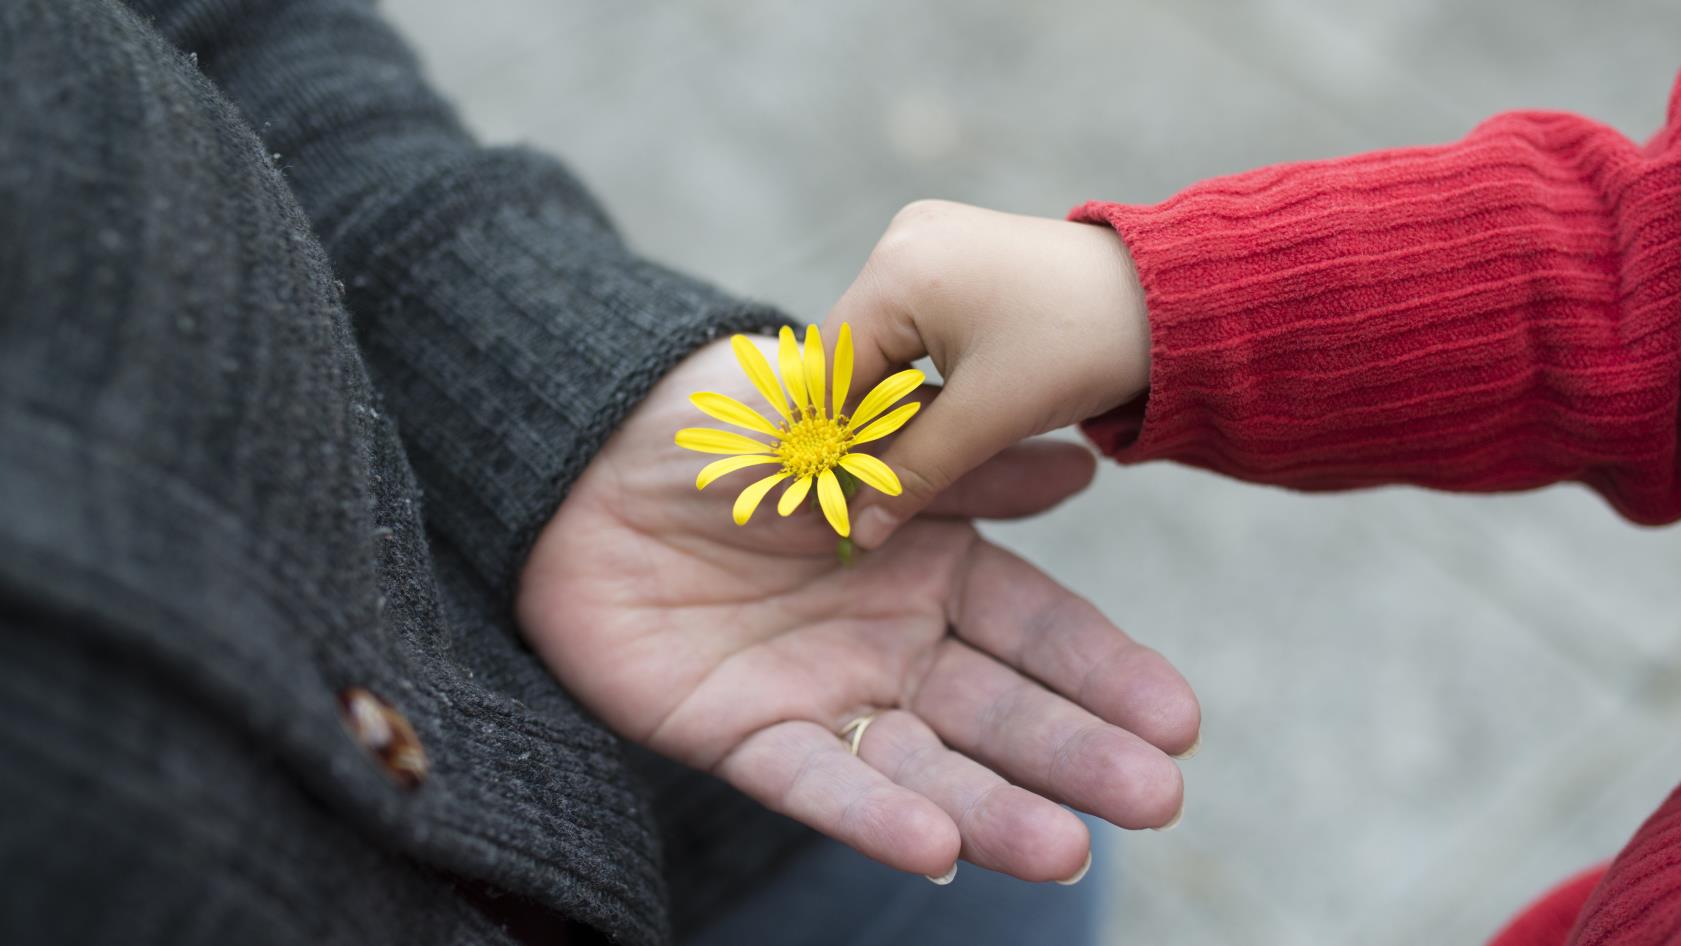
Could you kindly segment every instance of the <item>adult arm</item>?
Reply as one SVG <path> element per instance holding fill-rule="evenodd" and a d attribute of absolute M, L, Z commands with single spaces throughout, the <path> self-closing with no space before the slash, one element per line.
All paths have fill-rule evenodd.
<path fill-rule="evenodd" d="M 373 381 L 399 424 L 406 450 L 427 495 L 427 524 L 462 551 L 487 581 L 509 587 L 538 529 L 550 518 L 569 486 L 619 422 L 666 370 L 711 338 L 774 324 L 778 315 L 641 259 L 625 247 L 594 200 L 557 161 L 523 148 L 483 148 L 465 131 L 447 103 L 427 84 L 413 52 L 366 0 L 134 0 L 133 4 L 233 99 L 279 164 L 346 288 L 345 296 Z"/>

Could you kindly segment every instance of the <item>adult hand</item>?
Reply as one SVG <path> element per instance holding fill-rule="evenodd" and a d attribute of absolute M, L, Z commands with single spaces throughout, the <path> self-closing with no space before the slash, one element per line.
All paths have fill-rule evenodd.
<path fill-rule="evenodd" d="M 662 381 L 595 458 L 537 542 L 523 573 L 517 612 L 526 635 L 564 685 L 621 735 L 723 778 L 759 801 L 898 869 L 942 876 L 962 858 L 1031 881 L 1072 878 L 1090 852 L 1087 831 L 1058 801 L 1125 827 L 1162 826 L 1181 808 L 1181 776 L 1171 757 L 1197 738 L 1200 711 L 1187 684 L 1159 654 L 1129 639 L 1091 606 L 1023 561 L 982 539 L 966 520 L 932 516 L 1025 514 L 1049 507 L 1089 482 L 1091 455 L 1071 444 L 1024 444 L 953 484 L 889 546 L 842 567 L 831 528 L 813 511 L 781 519 L 766 507 L 744 528 L 733 524 L 731 483 L 695 490 L 699 458 L 672 445 L 673 432 L 700 419 L 686 395 L 701 389 L 754 398 L 726 343 L 700 350 Z M 849 720 L 876 711 L 855 759 L 837 733 Z"/>
<path fill-rule="evenodd" d="M 1018 440 L 1097 416 L 1144 393 L 1149 373 L 1150 336 L 1143 294 L 1125 245 L 1110 228 L 999 212 L 942 201 L 918 201 L 900 211 L 874 249 L 859 276 L 830 312 L 823 334 L 833 338 L 841 322 L 851 324 L 855 348 L 855 378 L 871 384 L 895 366 L 929 355 L 944 378 L 945 387 L 883 457 L 905 486 L 900 497 L 868 496 L 854 517 L 854 539 L 865 548 L 876 547 L 959 478 Z"/>

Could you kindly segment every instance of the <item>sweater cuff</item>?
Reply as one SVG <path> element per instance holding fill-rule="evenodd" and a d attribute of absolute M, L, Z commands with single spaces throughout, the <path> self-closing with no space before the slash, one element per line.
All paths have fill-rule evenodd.
<path fill-rule="evenodd" d="M 1451 490 L 1504 492 L 1573 479 L 1589 484 L 1637 522 L 1669 521 L 1681 513 L 1681 481 L 1676 477 L 1677 321 L 1672 304 L 1673 258 L 1655 235 L 1669 225 L 1657 200 L 1606 197 L 1655 189 L 1625 138 L 1567 115 L 1516 114 L 1491 121 L 1460 143 L 1269 168 L 1200 184 L 1157 206 L 1087 203 L 1069 219 L 1111 226 L 1129 247 L 1144 291 L 1153 341 L 1147 396 L 1083 424 L 1096 446 L 1124 463 L 1168 459 L 1248 480 L 1311 491 L 1404 483 Z"/>
<path fill-rule="evenodd" d="M 458 549 L 492 586 L 511 590 L 530 546 L 588 462 L 660 378 L 694 350 L 729 333 L 773 331 L 784 319 L 770 307 L 743 302 L 636 256 L 603 229 L 578 186 L 558 164 L 527 151 L 473 151 L 413 187 L 383 191 L 333 236 L 350 276 L 346 304 L 361 317 L 363 353 L 385 405 L 393 413 L 425 496 L 427 526 Z"/>
<path fill-rule="evenodd" d="M 1229 307 L 1222 322 L 1213 321 L 1207 302 L 1200 299 L 1208 275 L 1199 264 L 1232 258 L 1238 242 L 1210 246 L 1200 221 L 1181 204 L 1127 205 L 1094 200 L 1071 211 L 1070 221 L 1111 226 L 1127 246 L 1144 294 L 1150 329 L 1150 366 L 1147 393 L 1102 415 L 1086 420 L 1081 427 L 1099 450 L 1121 463 L 1173 460 L 1241 475 L 1239 471 L 1219 462 L 1223 447 L 1247 435 L 1235 424 L 1231 401 L 1239 386 L 1234 382 L 1253 358 L 1240 322 L 1245 316 L 1240 302 Z M 1200 242 L 1173 238 L 1189 231 L 1201 234 Z"/>
<path fill-rule="evenodd" d="M 1096 447 L 1124 464 L 1166 459 L 1250 481 L 1308 490 L 1346 489 L 1390 483 L 1412 483 L 1448 489 L 1493 490 L 1543 485 L 1577 473 L 1541 452 L 1514 464 L 1522 436 L 1534 436 L 1545 408 L 1520 310 L 1496 305 L 1466 313 L 1438 304 L 1433 295 L 1483 291 L 1474 272 L 1449 285 L 1436 283 L 1434 271 L 1459 269 L 1464 257 L 1422 251 L 1413 261 L 1423 272 L 1369 262 L 1387 255 L 1358 228 L 1331 238 L 1343 245 L 1327 250 L 1323 224 L 1223 181 L 1224 187 L 1200 187 L 1156 207 L 1092 202 L 1073 211 L 1070 220 L 1110 225 L 1127 244 L 1143 287 L 1151 332 L 1151 366 L 1146 396 L 1082 424 Z M 1361 223 L 1389 226 L 1365 216 Z"/>

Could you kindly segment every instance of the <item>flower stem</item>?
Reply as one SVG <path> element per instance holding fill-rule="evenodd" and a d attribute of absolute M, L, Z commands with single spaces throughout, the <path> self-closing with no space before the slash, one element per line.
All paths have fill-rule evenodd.
<path fill-rule="evenodd" d="M 835 473 L 844 495 L 848 500 L 852 499 L 860 489 L 860 481 L 852 474 L 843 468 L 836 467 Z"/>

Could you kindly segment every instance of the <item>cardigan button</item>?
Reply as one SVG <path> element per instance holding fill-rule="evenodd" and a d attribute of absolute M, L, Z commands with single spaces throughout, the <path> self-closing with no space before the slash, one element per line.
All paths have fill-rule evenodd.
<path fill-rule="evenodd" d="M 339 700 L 345 724 L 356 741 L 373 756 L 392 779 L 404 790 L 416 788 L 428 774 L 428 763 L 424 750 L 412 726 L 404 716 L 383 699 L 363 687 L 349 687 L 340 692 Z"/>

